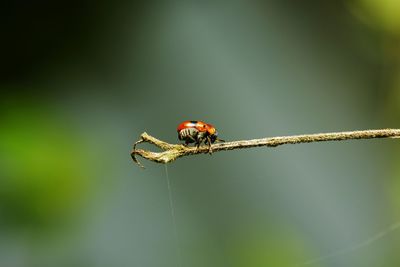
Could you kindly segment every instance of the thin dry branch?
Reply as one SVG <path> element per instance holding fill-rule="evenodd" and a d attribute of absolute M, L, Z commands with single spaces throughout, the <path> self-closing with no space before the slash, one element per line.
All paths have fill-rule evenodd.
<path fill-rule="evenodd" d="M 228 150 L 240 149 L 265 146 L 270 147 L 275 147 L 280 145 L 330 141 L 340 141 L 354 139 L 390 138 L 400 138 L 400 129 L 381 129 L 379 130 L 367 130 L 342 132 L 324 133 L 300 135 L 276 137 L 270 137 L 258 139 L 244 140 L 219 143 L 213 144 L 211 147 L 213 152 Z M 134 162 L 143 168 L 143 165 L 137 160 L 136 156 L 139 155 L 144 158 L 159 163 L 168 163 L 173 161 L 180 157 L 184 156 L 209 153 L 209 146 L 191 147 L 185 146 L 181 144 L 170 144 L 160 140 L 144 132 L 141 135 L 139 140 L 134 144 L 131 156 Z M 154 152 L 135 148 L 138 144 L 144 142 L 151 143 L 165 151 L 159 152 Z"/>

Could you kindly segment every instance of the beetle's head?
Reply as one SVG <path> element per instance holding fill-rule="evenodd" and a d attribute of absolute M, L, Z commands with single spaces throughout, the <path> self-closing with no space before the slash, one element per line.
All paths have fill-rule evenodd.
<path fill-rule="evenodd" d="M 209 135 L 211 143 L 214 143 L 218 138 L 218 132 L 216 131 L 214 131 L 214 133 Z"/>
<path fill-rule="evenodd" d="M 210 124 L 206 124 L 205 127 L 206 130 L 210 136 L 215 134 L 217 132 L 214 126 Z"/>

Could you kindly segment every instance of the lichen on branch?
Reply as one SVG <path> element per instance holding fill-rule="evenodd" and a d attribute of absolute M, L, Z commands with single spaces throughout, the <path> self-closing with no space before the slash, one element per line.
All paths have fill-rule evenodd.
<path fill-rule="evenodd" d="M 280 145 L 330 141 L 340 141 L 356 139 L 390 138 L 400 138 L 400 129 L 380 129 L 378 130 L 368 130 L 311 134 L 274 137 L 269 137 L 257 139 L 233 141 L 229 142 L 217 143 L 211 145 L 212 153 L 225 150 L 243 149 L 247 148 L 264 146 L 269 147 L 276 147 Z M 137 159 L 137 155 L 157 163 L 168 163 L 173 161 L 180 157 L 191 155 L 210 153 L 209 146 L 191 147 L 180 144 L 170 144 L 160 140 L 144 132 L 140 135 L 140 139 L 134 143 L 131 155 L 133 161 L 142 167 L 144 167 Z M 153 144 L 163 150 L 162 152 L 154 152 L 136 148 L 137 145 L 144 142 Z"/>

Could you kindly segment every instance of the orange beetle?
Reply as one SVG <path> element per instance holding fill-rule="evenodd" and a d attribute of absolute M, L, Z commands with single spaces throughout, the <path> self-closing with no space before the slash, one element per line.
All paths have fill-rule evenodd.
<path fill-rule="evenodd" d="M 177 129 L 178 135 L 179 140 L 184 140 L 186 145 L 190 143 L 195 143 L 199 147 L 202 142 L 209 145 L 210 153 L 211 151 L 211 144 L 217 141 L 225 141 L 218 138 L 218 133 L 216 129 L 213 125 L 200 121 L 185 121 L 178 125 Z"/>

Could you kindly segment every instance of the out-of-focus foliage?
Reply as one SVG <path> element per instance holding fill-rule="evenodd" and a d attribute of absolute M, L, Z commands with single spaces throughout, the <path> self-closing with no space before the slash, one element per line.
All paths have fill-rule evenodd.
<path fill-rule="evenodd" d="M 47 107 L 46 104 L 33 103 L 24 99 L 19 99 L 9 103 L 3 100 L 2 113 L 2 121 L 0 127 L 0 155 L 1 160 L 0 181 L 0 213 L 3 219 L 1 221 L 3 227 L 20 228 L 27 227 L 44 231 L 55 224 L 68 222 L 73 209 L 78 209 L 87 192 L 88 172 L 85 173 L 84 158 L 84 152 L 80 152 L 84 147 L 67 121 L 56 115 L 52 109 Z"/>
<path fill-rule="evenodd" d="M 400 33 L 400 2 L 396 0 L 352 0 L 348 1 L 354 14 L 364 23 L 377 29 L 387 31 L 388 34 L 392 34 L 399 35 Z"/>

